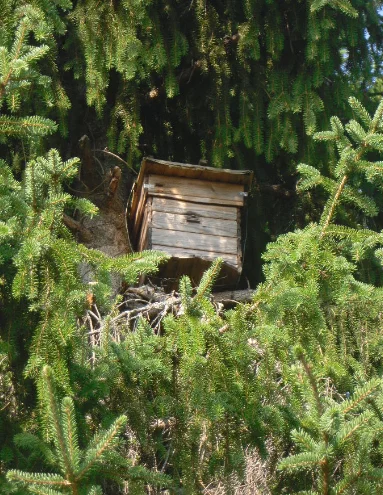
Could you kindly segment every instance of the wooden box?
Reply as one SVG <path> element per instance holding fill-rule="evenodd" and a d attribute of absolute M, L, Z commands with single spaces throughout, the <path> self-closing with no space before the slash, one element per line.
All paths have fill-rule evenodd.
<path fill-rule="evenodd" d="M 252 173 L 248 171 L 235 171 L 163 161 L 145 157 L 142 163 L 141 169 L 133 190 L 128 217 L 129 229 L 135 250 L 140 251 L 148 249 L 163 251 L 169 253 L 173 258 L 161 269 L 160 277 L 167 280 L 166 285 L 168 289 L 175 285 L 181 275 L 188 274 L 194 283 L 198 283 L 204 271 L 216 257 L 222 257 L 225 262 L 220 286 L 233 286 L 238 279 L 242 266 L 241 233 L 241 212 L 247 192 L 252 180 Z"/>

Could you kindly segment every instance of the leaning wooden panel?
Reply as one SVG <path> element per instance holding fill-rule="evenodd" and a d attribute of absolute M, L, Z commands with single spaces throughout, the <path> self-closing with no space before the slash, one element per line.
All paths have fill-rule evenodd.
<path fill-rule="evenodd" d="M 148 249 L 149 245 L 151 241 L 151 236 L 152 214 L 152 209 L 151 200 L 150 197 L 144 209 L 142 224 L 138 245 L 138 251 L 142 251 Z"/>
<path fill-rule="evenodd" d="M 137 238 L 140 228 L 142 224 L 142 220 L 146 205 L 148 200 L 147 195 L 147 191 L 144 187 L 141 191 L 138 191 L 139 198 L 137 203 L 137 207 L 135 215 L 135 220 L 132 231 L 135 238 Z M 147 181 L 147 179 L 144 180 Z"/>

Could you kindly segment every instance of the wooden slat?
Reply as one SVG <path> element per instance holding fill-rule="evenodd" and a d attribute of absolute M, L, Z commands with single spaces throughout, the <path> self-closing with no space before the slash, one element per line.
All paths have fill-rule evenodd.
<path fill-rule="evenodd" d="M 176 199 L 183 199 L 194 202 L 201 202 L 213 204 L 229 204 L 243 206 L 243 196 L 239 193 L 243 192 L 243 185 L 219 183 L 194 179 L 195 180 L 189 180 L 177 177 L 170 177 L 155 175 L 148 175 L 148 195 L 157 195 L 165 197 L 173 197 Z"/>
<path fill-rule="evenodd" d="M 212 205 L 206 206 L 199 203 L 193 203 L 185 201 L 181 201 L 168 198 L 157 197 L 153 197 L 152 207 L 153 211 L 181 214 L 195 214 L 203 217 L 237 221 L 237 212 L 238 208 L 231 206 L 222 206 Z"/>
<path fill-rule="evenodd" d="M 135 217 L 134 219 L 133 236 L 135 238 L 137 237 L 139 230 L 141 226 L 143 213 L 144 213 L 145 204 L 147 200 L 147 191 L 143 188 L 140 192 L 140 196 L 138 202 Z"/>
<path fill-rule="evenodd" d="M 211 235 L 192 233 L 185 233 L 173 230 L 152 228 L 152 245 L 166 245 L 180 248 L 204 250 L 217 253 L 227 253 L 237 255 L 237 237 L 219 237 Z"/>
<path fill-rule="evenodd" d="M 237 223 L 233 220 L 227 220 L 202 217 L 195 213 L 183 214 L 178 214 L 159 212 L 154 211 L 152 219 L 152 226 L 155 228 L 171 230 L 175 230 L 181 232 L 186 232 L 204 234 L 227 237 L 237 237 Z"/>
<path fill-rule="evenodd" d="M 141 230 L 138 245 L 138 251 L 142 251 L 148 248 L 148 245 L 150 241 L 150 231 L 152 215 L 151 204 L 151 198 L 148 198 L 148 201 L 146 205 L 144 210 Z"/>
<path fill-rule="evenodd" d="M 157 244 L 153 244 L 152 249 L 159 251 L 163 251 L 173 256 L 180 258 L 188 258 L 199 257 L 203 259 L 214 260 L 219 257 L 223 258 L 226 262 L 238 268 L 238 256 L 226 253 L 218 253 L 209 251 L 193 249 L 183 248 L 181 249 L 173 246 L 169 246 Z"/>
<path fill-rule="evenodd" d="M 146 250 L 148 245 L 148 229 L 143 229 L 141 232 L 140 238 L 139 241 L 137 248 L 138 252 L 140 252 Z"/>
<path fill-rule="evenodd" d="M 166 193 L 149 192 L 151 196 L 156 197 L 167 198 L 177 200 L 183 200 L 196 203 L 200 203 L 208 205 L 223 205 L 235 207 L 243 207 L 243 200 L 228 200 L 213 198 L 201 197 L 195 196 L 177 195 Z"/>
<path fill-rule="evenodd" d="M 239 259 L 238 263 L 240 264 L 242 259 L 242 241 L 241 222 L 241 212 L 238 208 L 237 211 L 237 222 L 236 220 L 237 228 L 237 254 Z"/>

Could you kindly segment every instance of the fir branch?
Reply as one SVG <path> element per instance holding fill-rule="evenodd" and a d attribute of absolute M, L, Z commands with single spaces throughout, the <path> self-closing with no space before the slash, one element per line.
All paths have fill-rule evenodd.
<path fill-rule="evenodd" d="M 43 487 L 29 486 L 28 490 L 29 490 L 30 493 L 33 493 L 37 495 L 63 495 L 62 492 L 59 492 L 55 490 L 49 488 Z"/>
<path fill-rule="evenodd" d="M 338 204 L 341 195 L 344 189 L 348 179 L 348 175 L 344 175 L 340 183 L 332 201 L 329 209 L 326 213 L 326 217 L 321 219 L 322 229 L 320 235 L 321 240 L 323 238 L 335 212 L 335 210 Z"/>
<path fill-rule="evenodd" d="M 223 262 L 223 258 L 217 258 L 212 264 L 210 268 L 205 272 L 198 286 L 196 295 L 194 299 L 196 301 L 200 300 L 201 298 L 206 296 L 208 292 L 210 292 L 213 285 L 219 274 Z"/>
<path fill-rule="evenodd" d="M 382 383 L 381 379 L 377 378 L 373 378 L 364 385 L 358 388 L 354 393 L 353 398 L 349 399 L 342 404 L 342 411 L 345 415 L 350 412 L 359 406 L 365 400 L 375 393 L 382 387 Z"/>
<path fill-rule="evenodd" d="M 69 462 L 71 466 L 71 472 L 74 473 L 78 470 L 80 462 L 80 453 L 75 416 L 74 404 L 71 398 L 65 397 L 62 402 L 62 413 L 63 435 L 67 449 L 68 454 Z"/>
<path fill-rule="evenodd" d="M 78 481 L 82 480 L 90 470 L 94 469 L 96 464 L 101 461 L 106 452 L 112 447 L 116 439 L 116 437 L 123 427 L 127 420 L 126 416 L 119 416 L 107 431 L 99 433 L 93 440 L 91 445 L 88 448 L 85 454 L 85 459 L 79 470 L 76 474 L 75 479 Z"/>
<path fill-rule="evenodd" d="M 67 480 L 61 476 L 56 474 L 40 473 L 28 473 L 17 470 L 9 470 L 7 473 L 7 478 L 11 481 L 21 482 L 26 484 L 47 486 L 60 487 L 67 487 L 71 485 L 70 481 Z"/>
<path fill-rule="evenodd" d="M 34 116 L 21 118 L 17 117 L 2 115 L 0 118 L 0 134 L 7 136 L 43 136 L 51 134 L 57 130 L 57 125 L 51 120 L 46 118 Z"/>
<path fill-rule="evenodd" d="M 47 394 L 47 399 L 49 406 L 48 414 L 51 423 L 53 438 L 57 448 L 56 452 L 58 453 L 59 461 L 67 480 L 71 481 L 73 478 L 73 467 L 70 460 L 69 454 L 65 440 L 61 417 L 54 388 L 52 370 L 47 365 L 43 369 L 42 373 Z"/>
<path fill-rule="evenodd" d="M 324 462 L 323 454 L 316 452 L 308 453 L 307 451 L 303 453 L 297 454 L 281 460 L 277 467 L 281 470 L 284 470 L 292 472 L 299 470 L 310 470 L 319 466 Z"/>
<path fill-rule="evenodd" d="M 342 444 L 348 441 L 354 434 L 358 430 L 363 427 L 371 421 L 373 414 L 371 411 L 366 411 L 346 423 L 338 432 L 334 440 L 335 445 L 339 448 Z"/>

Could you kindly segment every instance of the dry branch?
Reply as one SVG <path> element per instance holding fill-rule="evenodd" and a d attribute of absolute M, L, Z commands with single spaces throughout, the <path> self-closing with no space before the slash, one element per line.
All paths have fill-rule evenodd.
<path fill-rule="evenodd" d="M 183 313 L 182 304 L 180 295 L 176 292 L 166 293 L 160 288 L 147 285 L 143 286 L 128 288 L 123 295 L 123 300 L 117 307 L 117 312 L 111 317 L 103 319 L 95 303 L 89 308 L 83 321 L 87 327 L 89 340 L 92 346 L 101 344 L 101 336 L 104 330 L 108 332 L 113 340 L 117 342 L 121 342 L 121 336 L 127 328 L 134 329 L 137 322 L 141 317 L 148 321 L 154 332 L 160 331 L 163 318 L 169 314 L 177 315 Z M 229 307 L 239 303 L 251 302 L 255 291 L 248 289 L 245 290 L 239 290 L 218 292 L 211 295 L 211 301 L 216 307 L 217 313 L 220 313 L 224 307 Z M 229 326 L 226 324 L 218 332 L 222 334 L 229 330 Z"/>
<path fill-rule="evenodd" d="M 63 221 L 64 225 L 70 229 L 71 231 L 79 234 L 83 242 L 90 242 L 93 238 L 93 236 L 91 232 L 87 229 L 79 222 L 75 220 L 71 217 L 64 213 L 63 216 Z"/>
<path fill-rule="evenodd" d="M 233 303 L 247 303 L 252 301 L 255 291 L 251 289 L 247 289 L 243 290 L 239 290 L 218 292 L 212 294 L 212 298 L 215 303 L 221 303 L 225 305 L 229 305 Z"/>

